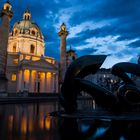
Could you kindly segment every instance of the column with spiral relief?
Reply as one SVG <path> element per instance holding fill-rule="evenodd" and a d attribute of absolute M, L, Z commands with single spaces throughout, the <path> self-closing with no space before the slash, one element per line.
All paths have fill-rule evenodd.
<path fill-rule="evenodd" d="M 0 93 L 3 92 L 4 92 L 7 90 L 5 89 L 6 87 L 7 80 L 6 75 L 7 59 L 7 51 L 8 43 L 9 31 L 9 27 L 10 21 L 13 15 L 13 12 L 11 10 L 12 7 L 9 1 L 8 1 L 6 2 L 5 2 L 3 6 L 1 11 L 0 12 L 0 16 L 2 20 L 0 27 Z"/>
<path fill-rule="evenodd" d="M 60 38 L 60 71 L 59 82 L 62 83 L 63 83 L 65 75 L 67 65 L 66 67 L 66 39 L 68 35 L 68 32 L 65 24 L 64 23 L 60 26 L 60 30 L 58 34 Z"/>

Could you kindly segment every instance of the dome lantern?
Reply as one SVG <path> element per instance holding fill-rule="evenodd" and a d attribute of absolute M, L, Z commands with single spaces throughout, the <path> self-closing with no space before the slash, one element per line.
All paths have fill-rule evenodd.
<path fill-rule="evenodd" d="M 24 12 L 23 16 L 23 20 L 31 20 L 31 14 L 29 10 L 28 9 Z"/>

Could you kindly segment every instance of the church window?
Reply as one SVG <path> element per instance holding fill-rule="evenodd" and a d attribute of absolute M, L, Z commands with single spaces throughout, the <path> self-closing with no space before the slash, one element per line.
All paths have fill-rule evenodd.
<path fill-rule="evenodd" d="M 36 36 L 35 35 L 35 31 L 33 30 L 32 30 L 32 35 Z"/>
<path fill-rule="evenodd" d="M 13 48 L 13 52 L 16 52 L 16 45 L 14 45 Z"/>
<path fill-rule="evenodd" d="M 16 29 L 15 31 L 15 35 L 17 35 L 18 31 Z"/>
<path fill-rule="evenodd" d="M 30 48 L 30 53 L 34 54 L 35 50 L 35 46 L 33 45 L 31 45 Z"/>
<path fill-rule="evenodd" d="M 11 79 L 12 81 L 16 81 L 16 74 L 14 74 L 16 73 L 12 74 Z"/>
<path fill-rule="evenodd" d="M 28 21 L 30 19 L 28 14 Z"/>
<path fill-rule="evenodd" d="M 8 5 L 6 8 L 6 9 L 8 12 L 10 8 L 9 7 Z"/>
<path fill-rule="evenodd" d="M 24 17 L 25 21 L 27 18 L 26 14 Z"/>

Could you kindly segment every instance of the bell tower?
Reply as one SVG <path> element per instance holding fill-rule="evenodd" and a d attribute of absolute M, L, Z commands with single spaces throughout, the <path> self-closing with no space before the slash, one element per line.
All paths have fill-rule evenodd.
<path fill-rule="evenodd" d="M 11 19 L 13 15 L 13 12 L 11 10 L 12 7 L 9 1 L 6 1 L 3 6 L 1 11 L 0 12 L 0 17 L 2 18 L 2 22 L 0 26 L 0 92 L 6 91 L 5 90 L 4 88 L 7 80 L 6 75 L 7 58 L 7 49 L 8 45 L 9 29 L 9 24 Z"/>
<path fill-rule="evenodd" d="M 68 67 L 72 62 L 78 58 L 76 53 L 75 50 L 74 51 L 70 45 L 70 48 L 66 53 L 67 67 L 68 69 Z"/>
<path fill-rule="evenodd" d="M 58 34 L 60 38 L 60 82 L 62 83 L 64 80 L 66 69 L 66 37 L 68 36 L 68 32 L 66 28 L 66 25 L 64 23 L 60 26 L 60 30 Z"/>

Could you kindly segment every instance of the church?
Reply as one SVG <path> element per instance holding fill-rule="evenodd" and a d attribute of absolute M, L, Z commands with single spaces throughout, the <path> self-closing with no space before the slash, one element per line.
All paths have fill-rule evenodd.
<path fill-rule="evenodd" d="M 58 62 L 53 58 L 45 56 L 44 51 L 45 53 L 45 48 L 44 37 L 38 25 L 32 21 L 32 16 L 30 11 L 26 10 L 23 14 L 23 16 L 21 20 L 15 23 L 13 27 L 11 32 L 9 33 L 7 47 L 7 54 L 6 59 L 7 57 L 6 72 L 6 77 L 8 81 L 7 86 L 7 92 L 10 93 L 22 92 L 26 91 L 32 93 L 58 93 L 58 85 L 59 67 Z M 1 32 L 1 36 L 2 43 L 5 39 L 2 35 L 2 31 L 4 30 L 5 26 L 4 27 L 5 22 L 6 22 L 4 18 L 7 16 L 11 17 L 10 16 L 11 8 L 11 4 L 8 2 L 6 2 L 3 7 L 1 14 L 2 19 Z M 1 49 L 5 44 L 3 43 L 1 46 Z M 0 67 L 2 70 L 2 64 Z M 2 48 L 1 51 L 2 53 Z"/>
<path fill-rule="evenodd" d="M 8 86 L 8 92 L 21 92 L 25 90 L 25 91 L 34 92 L 54 92 L 54 93 L 58 92 L 58 64 L 54 58 L 51 58 L 44 55 L 45 48 L 44 45 L 44 37 L 40 29 L 36 23 L 32 22 L 31 18 L 31 14 L 29 10 L 26 10 L 23 15 L 23 19 L 22 20 L 15 23 L 13 27 L 12 31 L 9 35 L 8 45 L 7 72 L 7 78 L 9 79 Z"/>
<path fill-rule="evenodd" d="M 13 16 L 12 7 L 9 1 L 4 3 L 4 4 L 0 13 L 1 20 L 0 31 L 0 93 L 25 93 L 23 92 L 32 93 L 58 93 L 60 84 L 63 82 L 66 70 L 68 66 L 71 62 L 77 58 L 75 51 L 70 48 L 69 52 L 66 49 L 66 38 L 69 34 L 64 23 L 60 27 L 60 31 L 57 33 L 60 38 L 60 62 L 58 62 L 53 58 L 45 56 L 45 46 L 44 37 L 42 32 L 37 24 L 32 21 L 32 16 L 31 12 L 27 9 L 23 14 L 22 19 L 14 24 L 12 29 L 10 32 L 9 29 L 10 21 Z"/>

